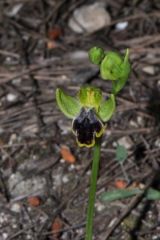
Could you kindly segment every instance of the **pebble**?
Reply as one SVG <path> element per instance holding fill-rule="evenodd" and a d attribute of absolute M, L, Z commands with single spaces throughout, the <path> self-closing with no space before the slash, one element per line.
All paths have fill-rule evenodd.
<path fill-rule="evenodd" d="M 13 203 L 11 206 L 11 211 L 16 213 L 20 213 L 21 211 L 21 205 L 17 203 Z"/>
<path fill-rule="evenodd" d="M 129 136 L 124 136 L 126 137 L 123 137 L 119 139 L 118 138 L 118 143 L 119 145 L 123 145 L 126 149 L 130 149 L 133 145 L 133 141 L 132 140 Z"/>
<path fill-rule="evenodd" d="M 86 51 L 81 50 L 77 50 L 77 51 L 72 52 L 69 54 L 69 58 L 71 58 L 73 60 L 81 60 L 88 59 L 88 52 Z"/>
<path fill-rule="evenodd" d="M 69 171 L 73 171 L 75 169 L 75 165 L 74 164 L 70 164 L 68 168 Z"/>
<path fill-rule="evenodd" d="M 154 235 L 152 238 L 152 240 L 159 240 L 159 236 L 158 235 Z"/>
<path fill-rule="evenodd" d="M 130 126 L 137 128 L 138 127 L 138 123 L 135 121 L 134 120 L 130 120 L 129 123 Z"/>
<path fill-rule="evenodd" d="M 137 122 L 139 126 L 143 127 L 145 123 L 144 118 L 142 116 L 138 116 L 137 118 Z"/>
<path fill-rule="evenodd" d="M 15 102 L 17 98 L 17 95 L 16 95 L 12 93 L 8 93 L 6 97 L 7 101 L 10 102 Z"/>
<path fill-rule="evenodd" d="M 98 212 L 100 212 L 104 211 L 105 207 L 105 205 L 99 202 L 98 201 L 95 205 L 95 209 L 96 208 Z"/>
<path fill-rule="evenodd" d="M 14 133 L 12 134 L 11 135 L 9 141 L 9 145 L 11 145 L 15 143 L 17 139 L 17 135 L 18 134 Z"/>
<path fill-rule="evenodd" d="M 160 88 L 160 80 L 158 80 L 157 83 L 157 87 Z"/>
<path fill-rule="evenodd" d="M 157 146 L 159 149 L 160 145 L 160 138 L 157 138 L 154 144 L 156 148 Z"/>
<path fill-rule="evenodd" d="M 128 23 L 129 22 L 120 22 L 118 23 L 117 23 L 115 27 L 116 27 L 116 29 L 120 31 L 125 29 L 126 27 L 127 29 Z"/>
<path fill-rule="evenodd" d="M 8 233 L 2 233 L 2 236 L 4 240 L 8 238 Z"/>
<path fill-rule="evenodd" d="M 155 70 L 154 66 L 150 65 L 151 66 L 146 66 L 142 68 L 143 72 L 147 73 L 151 75 L 154 75 L 155 74 Z"/>
<path fill-rule="evenodd" d="M 73 15 L 69 20 L 68 24 L 69 26 L 74 32 L 79 33 L 83 33 L 85 32 L 92 33 L 101 29 L 106 26 L 110 24 L 111 20 L 111 18 L 109 14 L 106 10 L 103 4 L 98 2 L 93 4 L 83 6 L 77 9 L 73 12 Z"/>
<path fill-rule="evenodd" d="M 62 177 L 62 181 L 64 184 L 69 182 L 69 179 L 67 175 L 65 175 Z"/>
<path fill-rule="evenodd" d="M 21 9 L 23 5 L 22 3 L 19 3 L 15 5 L 11 8 L 7 10 L 9 11 L 6 11 L 6 15 L 9 17 L 13 17 L 16 16 Z"/>

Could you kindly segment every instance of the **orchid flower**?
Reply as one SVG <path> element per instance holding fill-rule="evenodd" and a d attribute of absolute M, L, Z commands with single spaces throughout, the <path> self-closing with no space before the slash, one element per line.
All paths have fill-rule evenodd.
<path fill-rule="evenodd" d="M 68 118 L 72 119 L 72 130 L 76 138 L 77 143 L 81 147 L 90 147 L 94 146 L 95 142 L 95 138 L 101 137 L 105 129 L 105 124 L 112 116 L 115 110 L 115 98 L 112 93 L 107 101 L 102 98 L 102 93 L 100 89 L 95 87 L 85 86 L 86 87 L 81 87 L 76 97 L 68 96 L 62 89 L 57 89 L 56 93 L 56 97 L 57 103 L 60 109 Z"/>

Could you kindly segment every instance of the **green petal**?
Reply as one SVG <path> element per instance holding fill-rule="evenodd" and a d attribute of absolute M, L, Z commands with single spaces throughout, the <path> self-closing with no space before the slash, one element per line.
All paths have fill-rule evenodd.
<path fill-rule="evenodd" d="M 81 88 L 78 94 L 78 99 L 79 97 L 80 102 L 83 107 L 94 108 L 95 108 L 97 111 L 99 107 L 102 99 L 102 93 L 100 89 L 95 87 L 85 86 L 86 87 L 81 87 Z"/>
<path fill-rule="evenodd" d="M 56 97 L 57 103 L 60 109 L 64 114 L 66 116 L 71 119 L 72 119 L 78 115 L 80 111 L 81 108 L 79 103 L 77 99 L 66 94 L 60 89 L 57 89 L 56 92 Z"/>
<path fill-rule="evenodd" d="M 105 122 L 109 120 L 112 116 L 114 112 L 116 107 L 115 98 L 113 94 L 111 94 L 109 99 L 102 103 L 100 106 L 98 114 L 101 119 Z"/>

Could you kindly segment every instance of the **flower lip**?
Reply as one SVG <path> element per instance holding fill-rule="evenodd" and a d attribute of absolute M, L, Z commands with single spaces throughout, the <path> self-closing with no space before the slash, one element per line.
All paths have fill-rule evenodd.
<path fill-rule="evenodd" d="M 92 147 L 95 143 L 95 137 L 99 137 L 102 135 L 104 128 L 104 126 L 100 119 L 97 116 L 93 108 L 82 108 L 78 117 L 73 120 L 73 124 L 72 125 L 73 131 L 75 134 L 77 138 L 77 142 L 80 147 L 86 146 L 87 147 Z"/>

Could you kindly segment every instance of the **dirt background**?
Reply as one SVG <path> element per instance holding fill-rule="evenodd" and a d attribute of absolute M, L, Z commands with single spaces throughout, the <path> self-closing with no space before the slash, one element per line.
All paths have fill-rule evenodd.
<path fill-rule="evenodd" d="M 123 173 L 115 158 L 115 151 L 117 142 L 123 145 L 128 149 L 128 157 L 124 165 L 131 183 L 144 183 L 159 189 L 160 185 L 159 175 L 154 174 L 159 171 L 160 163 L 160 138 L 159 134 L 160 118 L 160 0 L 134 0 L 130 1 L 122 0 L 114 1 L 110 0 L 102 1 L 111 18 L 110 23 L 102 29 L 93 33 L 85 32 L 78 34 L 71 30 L 67 24 L 75 9 L 97 1 L 71 0 L 0 0 L 0 6 L 0 150 L 1 154 L 0 167 L 0 240 L 54 240 L 77 240 L 84 239 L 85 218 L 91 163 L 91 150 L 77 147 L 74 136 L 71 131 L 71 121 L 64 117 L 57 107 L 55 100 L 55 89 L 60 86 L 74 96 L 80 86 L 87 83 L 101 88 L 105 94 L 109 93 L 111 88 L 110 81 L 101 81 L 97 68 L 88 61 L 87 51 L 94 46 L 100 46 L 107 50 L 117 50 L 124 54 L 126 48 L 130 48 L 130 59 L 132 66 L 132 73 L 124 90 L 120 92 L 117 101 L 117 110 L 113 118 L 109 123 L 102 141 L 101 162 L 98 183 L 94 229 L 95 240 L 115 240 L 120 239 L 131 240 L 160 240 L 160 202 L 130 199 L 104 204 L 98 198 L 104 191 L 114 189 L 116 179 L 124 179 Z M 74 164 L 63 159 L 61 152 L 63 144 L 69 148 L 76 160 Z M 128 218 L 122 218 L 116 228 L 115 223 L 122 215 L 128 208 Z M 127 22 L 127 26 L 123 29 L 117 29 L 117 23 Z M 137 206 L 131 211 L 131 201 L 137 201 Z M 110 228 L 115 228 L 112 234 L 108 239 L 107 235 Z"/>

